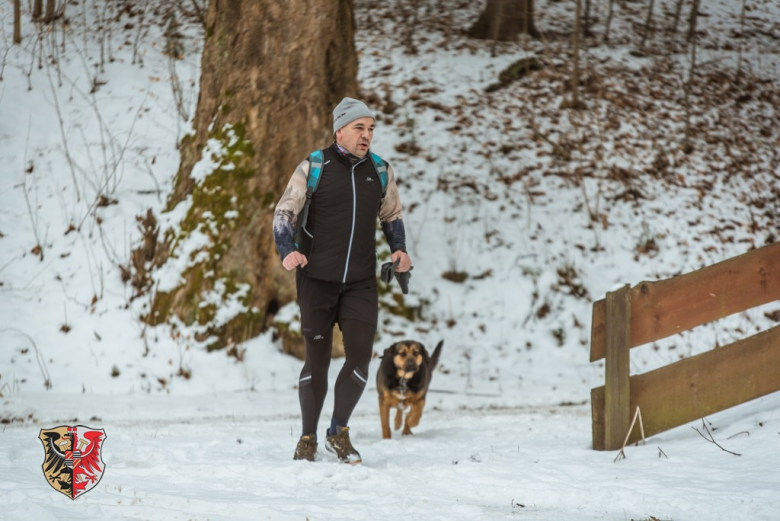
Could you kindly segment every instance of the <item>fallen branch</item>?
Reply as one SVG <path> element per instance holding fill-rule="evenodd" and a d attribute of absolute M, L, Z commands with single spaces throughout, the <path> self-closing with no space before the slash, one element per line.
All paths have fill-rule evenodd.
<path fill-rule="evenodd" d="M 718 447 L 722 450 L 736 456 L 740 456 L 742 455 L 728 450 L 724 448 L 715 441 L 703 418 L 702 420 L 702 424 L 705 430 L 709 436 L 709 439 L 700 432 L 696 427 L 691 426 L 696 432 L 706 440 L 712 443 Z"/>

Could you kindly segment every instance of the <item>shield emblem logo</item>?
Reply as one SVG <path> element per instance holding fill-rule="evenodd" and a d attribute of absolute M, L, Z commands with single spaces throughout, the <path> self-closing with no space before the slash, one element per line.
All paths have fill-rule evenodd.
<path fill-rule="evenodd" d="M 73 500 L 94 488 L 101 479 L 105 469 L 105 465 L 102 459 L 102 444 L 106 437 L 105 430 L 79 426 L 62 426 L 50 429 L 41 429 L 39 436 L 45 450 L 45 459 L 42 467 L 44 475 L 48 483 L 56 490 Z"/>

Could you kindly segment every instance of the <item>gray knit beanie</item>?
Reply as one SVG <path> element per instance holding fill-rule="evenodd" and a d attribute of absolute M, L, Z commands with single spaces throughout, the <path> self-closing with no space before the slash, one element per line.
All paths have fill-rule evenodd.
<path fill-rule="evenodd" d="M 340 129 L 352 122 L 363 117 L 368 117 L 375 119 L 374 113 L 363 102 L 346 96 L 337 106 L 333 112 L 333 130 L 334 134 Z"/>

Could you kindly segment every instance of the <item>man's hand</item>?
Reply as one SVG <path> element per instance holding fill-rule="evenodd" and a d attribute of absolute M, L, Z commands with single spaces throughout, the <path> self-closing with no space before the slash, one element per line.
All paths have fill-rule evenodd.
<path fill-rule="evenodd" d="M 308 261 L 305 255 L 297 251 L 293 251 L 284 258 L 283 263 L 283 267 L 289 271 L 293 269 L 298 266 L 302 267 L 307 265 Z"/>
<path fill-rule="evenodd" d="M 391 254 L 391 258 L 393 262 L 399 259 L 399 263 L 395 270 L 397 272 L 406 272 L 410 270 L 412 263 L 410 258 L 407 253 L 397 250 Z"/>

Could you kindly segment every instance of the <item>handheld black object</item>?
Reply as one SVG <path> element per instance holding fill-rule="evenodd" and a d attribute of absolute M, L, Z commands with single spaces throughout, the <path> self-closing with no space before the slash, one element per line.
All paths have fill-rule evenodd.
<path fill-rule="evenodd" d="M 380 274 L 380 278 L 383 282 L 387 283 L 391 283 L 394 277 L 395 269 L 400 262 L 400 258 L 397 261 L 384 263 L 381 268 Z"/>
<path fill-rule="evenodd" d="M 399 284 L 404 295 L 408 294 L 408 288 L 409 280 L 411 276 L 411 270 L 413 269 L 413 265 L 408 271 L 404 272 L 396 272 L 396 278 Z"/>
<path fill-rule="evenodd" d="M 410 270 L 405 272 L 396 272 L 395 269 L 401 261 L 399 259 L 393 262 L 387 262 L 382 265 L 380 273 L 380 279 L 384 282 L 390 284 L 394 278 L 396 278 L 404 295 L 408 294 L 408 287 L 409 281 L 413 267 L 410 267 Z"/>

